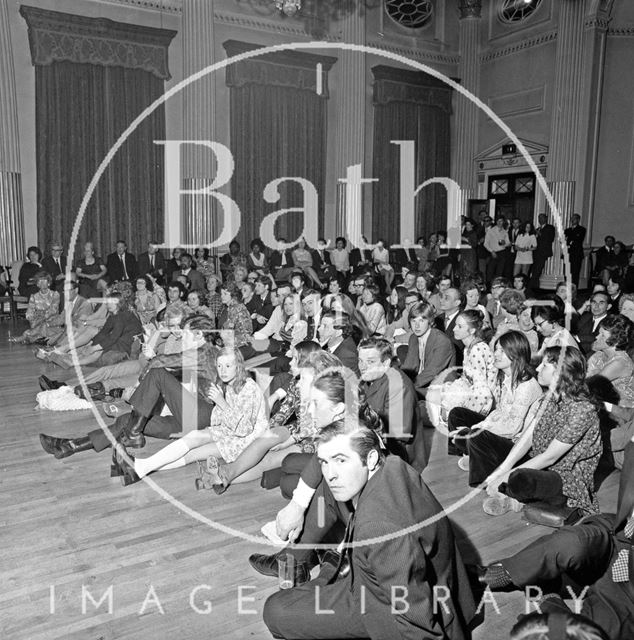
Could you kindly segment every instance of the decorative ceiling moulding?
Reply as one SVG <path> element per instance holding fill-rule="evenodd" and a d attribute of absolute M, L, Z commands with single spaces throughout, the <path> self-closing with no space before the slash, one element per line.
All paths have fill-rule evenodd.
<path fill-rule="evenodd" d="M 320 96 L 325 99 L 329 98 L 328 82 L 328 72 L 337 61 L 335 57 L 321 55 L 293 50 L 262 54 L 257 57 L 233 63 L 226 68 L 226 85 L 230 87 L 240 87 L 250 84 L 284 87 L 289 87 L 313 92 L 317 92 L 318 87 L 316 70 L 318 63 L 322 65 Z M 263 47 L 260 45 L 232 40 L 228 40 L 222 44 L 229 58 L 245 52 L 253 51 Z"/>
<path fill-rule="evenodd" d="M 68 62 L 144 70 L 166 81 L 170 76 L 168 64 L 168 46 L 177 32 L 172 30 L 159 29 L 118 22 L 103 18 L 92 18 L 65 13 L 45 10 L 22 5 L 19 12 L 27 23 L 32 62 L 35 65 L 49 65 L 55 62 Z"/>
<path fill-rule="evenodd" d="M 383 65 L 372 66 L 372 73 L 374 77 L 373 94 L 373 105 L 380 105 L 388 104 L 392 102 L 409 103 L 434 107 L 451 114 L 452 106 L 453 89 L 440 80 L 422 71 L 415 71 Z"/>
<path fill-rule="evenodd" d="M 397 46 L 387 45 L 380 41 L 370 41 L 367 45 L 375 48 L 418 60 L 424 62 L 431 62 L 450 65 L 457 65 L 460 59 L 458 55 L 451 55 L 416 49 L 402 48 Z"/>
<path fill-rule="evenodd" d="M 214 20 L 218 23 L 242 28 L 292 36 L 308 40 L 310 37 L 300 25 L 285 24 L 282 19 L 270 20 L 260 18 L 256 18 L 245 15 L 230 14 L 219 12 L 214 12 Z M 337 41 L 341 40 L 341 35 L 333 35 L 329 34 L 322 38 L 326 41 Z"/>
<path fill-rule="evenodd" d="M 167 13 L 177 15 L 182 13 L 183 0 L 94 0 L 102 4 L 108 3 L 113 4 L 124 5 L 152 11 L 167 14 Z"/>
<path fill-rule="evenodd" d="M 480 57 L 480 62 L 482 63 L 510 55 L 522 50 L 549 43 L 550 42 L 556 40 L 558 33 L 557 29 L 534 37 L 529 38 L 514 44 L 496 49 L 483 54 Z"/>
<path fill-rule="evenodd" d="M 615 26 L 608 29 L 608 35 L 618 37 L 634 37 L 634 24 L 628 24 L 630 25 Z"/>

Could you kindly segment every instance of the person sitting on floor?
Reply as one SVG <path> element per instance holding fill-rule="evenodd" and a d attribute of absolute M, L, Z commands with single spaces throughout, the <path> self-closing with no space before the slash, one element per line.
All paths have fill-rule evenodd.
<path fill-rule="evenodd" d="M 469 470 L 469 486 L 477 486 L 487 478 L 504 459 L 522 433 L 529 411 L 542 396 L 542 390 L 535 377 L 531 362 L 530 347 L 524 335 L 519 332 L 509 332 L 500 337 L 494 351 L 494 365 L 498 371 L 497 382 L 494 391 L 494 409 L 489 413 L 479 413 L 464 407 L 455 407 L 449 413 L 447 421 L 449 434 L 448 450 L 451 455 L 464 455 L 458 465 L 464 470 Z"/>
<path fill-rule="evenodd" d="M 625 462 L 619 485 L 616 515 L 604 514 L 590 516 L 573 526 L 564 526 L 553 533 L 539 538 L 520 551 L 509 557 L 493 563 L 480 571 L 480 581 L 492 590 L 507 590 L 513 587 L 524 590 L 528 585 L 538 586 L 549 593 L 538 602 L 539 609 L 546 615 L 558 612 L 565 614 L 569 611 L 560 594 L 567 598 L 582 591 L 575 599 L 580 608 L 579 612 L 605 630 L 607 636 L 594 636 L 598 638 L 608 637 L 612 640 L 623 640 L 634 637 L 634 582 L 632 578 L 632 544 L 634 533 L 634 442 L 630 442 L 625 449 Z M 576 638 L 594 637 L 577 635 Z"/>
<path fill-rule="evenodd" d="M 300 586 L 278 592 L 267 598 L 263 614 L 264 622 L 276 638 L 428 638 L 435 637 L 462 640 L 470 637 L 469 625 L 474 615 L 475 605 L 451 525 L 435 497 L 416 472 L 396 456 L 385 458 L 380 437 L 355 417 L 332 423 L 321 430 L 317 453 L 323 475 L 319 492 L 312 502 L 325 502 L 325 525 L 320 531 L 327 532 L 336 522 L 347 523 L 344 547 L 350 570 L 321 571 L 319 577 Z M 396 612 L 392 604 L 396 588 L 408 594 L 406 607 Z M 442 609 L 433 607 L 435 589 L 441 587 L 447 598 Z M 322 615 L 315 607 L 315 597 L 331 615 Z M 373 544 L 359 544 L 372 538 Z"/>
<path fill-rule="evenodd" d="M 547 349 L 537 370 L 539 383 L 550 390 L 543 405 L 535 419 L 525 430 L 498 469 L 486 479 L 489 496 L 482 508 L 490 515 L 497 515 L 515 507 L 517 503 L 538 502 L 547 504 L 558 509 L 570 520 L 578 519 L 585 514 L 599 512 L 594 487 L 594 474 L 603 450 L 597 408 L 591 399 L 585 382 L 586 362 L 579 349 L 552 347 Z"/>

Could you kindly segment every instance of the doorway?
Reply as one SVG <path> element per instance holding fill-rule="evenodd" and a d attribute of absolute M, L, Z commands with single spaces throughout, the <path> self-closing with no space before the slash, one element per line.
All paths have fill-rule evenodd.
<path fill-rule="evenodd" d="M 533 222 L 534 218 L 535 194 L 535 178 L 533 173 L 520 173 L 514 174 L 488 175 L 488 199 L 495 199 L 495 211 L 496 217 L 503 215 L 509 220 L 517 217 L 523 222 Z"/>

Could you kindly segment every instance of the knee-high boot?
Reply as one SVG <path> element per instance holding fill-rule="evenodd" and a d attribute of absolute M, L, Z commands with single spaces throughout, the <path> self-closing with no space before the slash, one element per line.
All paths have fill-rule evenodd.
<path fill-rule="evenodd" d="M 135 409 L 130 414 L 127 426 L 124 430 L 120 441 L 124 446 L 134 448 L 141 448 L 145 446 L 145 438 L 143 434 L 143 430 L 148 422 L 149 418 L 139 414 Z"/>

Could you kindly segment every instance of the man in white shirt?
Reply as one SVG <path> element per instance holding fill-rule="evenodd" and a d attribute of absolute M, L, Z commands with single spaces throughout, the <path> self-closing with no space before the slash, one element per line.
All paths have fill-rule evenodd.
<path fill-rule="evenodd" d="M 510 241 L 508 233 L 506 229 L 506 219 L 502 216 L 496 220 L 496 224 L 488 229 L 485 236 L 484 247 L 489 251 L 491 258 L 487 266 L 487 281 L 489 282 L 495 277 L 504 276 L 508 259 L 510 254 Z"/>

